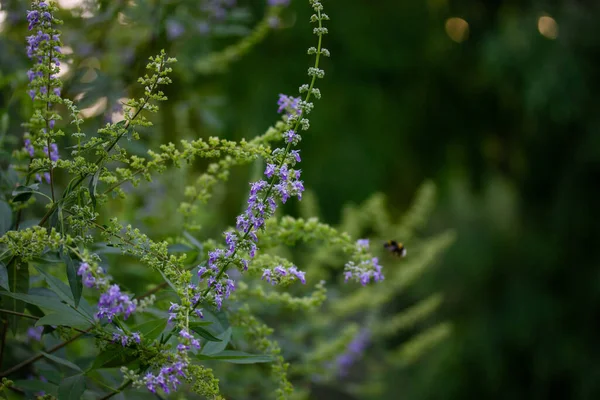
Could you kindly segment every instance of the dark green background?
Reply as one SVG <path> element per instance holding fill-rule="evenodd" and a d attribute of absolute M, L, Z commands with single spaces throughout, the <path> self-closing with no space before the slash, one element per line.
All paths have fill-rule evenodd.
<path fill-rule="evenodd" d="M 394 212 L 403 212 L 421 181 L 433 178 L 441 191 L 430 229 L 455 228 L 459 238 L 443 260 L 422 281 L 420 291 L 442 291 L 447 299 L 438 317 L 454 323 L 454 334 L 422 360 L 402 373 L 404 377 L 390 376 L 390 398 L 427 399 L 507 398 L 514 399 L 594 399 L 600 397 L 600 351 L 597 322 L 600 317 L 600 277 L 598 245 L 600 162 L 600 101 L 599 92 L 600 6 L 595 1 L 472 1 L 324 0 L 326 11 L 332 18 L 325 44 L 333 56 L 322 63 L 327 77 L 318 85 L 323 95 L 311 117 L 311 128 L 301 141 L 305 185 L 317 193 L 325 221 L 336 223 L 344 203 L 360 202 L 376 191 L 384 191 Z M 236 39 L 207 40 L 193 33 L 170 41 L 163 27 L 169 17 L 193 24 L 192 1 L 138 1 L 146 6 L 123 11 L 139 22 L 139 28 L 118 29 L 115 8 L 126 2 L 102 2 L 105 17 L 83 23 L 66 15 L 64 42 L 75 48 L 77 65 L 86 49 L 101 60 L 98 82 L 86 85 L 77 82 L 77 74 L 67 85 L 66 95 L 72 97 L 81 89 L 91 89 L 85 103 L 105 94 L 121 98 L 145 62 L 144 58 L 164 47 L 179 60 L 168 95 L 172 100 L 160 115 L 159 132 L 149 139 L 151 145 L 185 137 L 217 135 L 234 139 L 259 135 L 276 119 L 277 93 L 295 94 L 298 86 L 307 80 L 306 69 L 312 61 L 305 49 L 315 43 L 307 22 L 310 12 L 307 1 L 294 0 L 283 18 L 292 28 L 274 32 L 225 74 L 200 76 L 190 66 L 208 50 L 221 48 Z M 10 12 L 0 36 L 0 108 L 11 114 L 10 132 L 19 137 L 18 119 L 27 114 L 25 89 L 24 18 L 25 1 L 1 1 L 2 9 Z M 449 17 L 463 17 L 469 24 L 469 39 L 459 44 L 450 40 L 443 26 Z M 538 17 L 552 15 L 560 30 L 555 41 L 537 32 Z M 239 197 L 226 200 L 224 214 L 233 217 L 239 208 Z M 233 174 L 231 186 L 241 186 L 247 179 L 247 171 Z M 260 14 L 263 3 L 251 2 L 254 18 Z"/>

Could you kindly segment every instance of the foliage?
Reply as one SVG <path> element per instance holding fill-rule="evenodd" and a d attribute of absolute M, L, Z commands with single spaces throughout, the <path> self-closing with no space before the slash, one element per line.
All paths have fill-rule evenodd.
<path fill-rule="evenodd" d="M 412 338 L 399 346 L 376 349 L 385 356 L 378 368 L 395 368 L 410 363 L 449 332 L 449 324 L 426 321 L 441 302 L 440 295 L 430 296 L 403 310 L 387 310 L 386 304 L 415 281 L 452 241 L 448 232 L 412 245 L 415 232 L 427 218 L 433 202 L 433 184 L 423 186 L 412 208 L 399 224 L 392 223 L 381 196 L 374 196 L 359 208 L 348 208 L 338 229 L 318 221 L 314 198 L 305 199 L 301 218 L 283 215 L 282 206 L 291 198 L 303 199 L 304 186 L 299 168 L 301 133 L 310 129 L 308 117 L 321 93 L 315 84 L 326 75 L 320 64 L 330 53 L 323 45 L 328 17 L 319 1 L 309 0 L 313 13 L 310 19 L 318 43 L 307 50 L 315 63 L 308 69 L 309 83 L 299 86 L 301 98 L 280 94 L 278 104 L 282 118 L 264 133 L 249 140 L 232 141 L 215 137 L 188 139 L 152 146 L 151 134 L 161 102 L 166 102 L 176 60 L 163 51 L 151 57 L 130 98 L 117 103 L 118 116 L 92 130 L 79 103 L 64 97 L 66 83 L 59 77 L 67 55 L 62 40 L 60 10 L 52 1 L 34 0 L 26 15 L 29 31 L 27 53 L 33 64 L 27 74 L 29 83 L 21 111 L 30 115 L 21 132 L 12 131 L 5 141 L 14 151 L 4 154 L 0 263 L 3 350 L 13 362 L 0 375 L 16 379 L 2 381 L 3 396 L 107 399 L 126 391 L 128 396 L 149 396 L 147 392 L 167 394 L 180 390 L 206 398 L 308 397 L 316 381 L 332 386 L 361 356 L 367 340 L 377 344 L 407 329 Z M 275 26 L 288 1 L 270 0 L 263 21 L 236 42 L 197 61 L 184 60 L 184 66 L 203 73 L 221 71 L 256 45 Z M 234 166 L 252 164 L 264 172 L 251 180 L 247 201 L 231 228 L 229 223 L 210 219 L 219 205 L 215 199 Z M 157 182 L 167 186 L 173 176 L 184 176 L 182 188 L 165 202 L 175 216 L 167 218 L 160 204 L 151 205 L 150 213 L 161 215 L 161 222 L 147 233 L 119 217 L 125 207 L 135 219 L 141 208 L 132 206 L 137 199 L 153 200 L 142 188 Z M 377 243 L 389 237 L 401 237 L 416 251 L 413 258 L 385 274 L 363 236 Z M 205 1 L 206 22 L 226 11 L 223 4 Z M 144 11 L 98 2 L 100 14 Z M 381 391 L 380 382 L 374 381 L 350 389 L 372 395 Z M 213 160 L 195 180 L 191 168 L 199 159 Z M 215 32 L 229 25 L 216 23 L 207 29 Z M 315 285 L 308 295 L 297 283 Z M 17 347 L 7 346 L 8 328 Z M 358 335 L 356 322 L 369 327 Z M 179 29 L 171 24 L 170 35 L 178 35 Z M 343 332 L 337 337 L 331 337 L 332 330 Z M 272 379 L 263 379 L 267 368 Z M 257 364 L 249 369 L 239 364 Z"/>

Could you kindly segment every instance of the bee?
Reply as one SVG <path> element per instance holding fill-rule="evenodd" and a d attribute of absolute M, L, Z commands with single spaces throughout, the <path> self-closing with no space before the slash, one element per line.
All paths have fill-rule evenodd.
<path fill-rule="evenodd" d="M 407 251 L 403 244 L 398 242 L 394 240 L 390 240 L 384 243 L 384 248 L 396 255 L 402 257 L 406 256 Z"/>

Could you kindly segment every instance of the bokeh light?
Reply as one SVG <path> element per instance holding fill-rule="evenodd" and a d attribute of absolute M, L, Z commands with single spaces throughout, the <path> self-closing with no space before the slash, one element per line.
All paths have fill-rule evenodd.
<path fill-rule="evenodd" d="M 467 21 L 461 18 L 453 17 L 446 20 L 445 26 L 445 30 L 450 39 L 455 42 L 460 43 L 464 41 L 468 38 L 469 32 L 469 25 Z"/>
<path fill-rule="evenodd" d="M 556 39 L 558 36 L 558 25 L 556 21 L 552 17 L 548 16 L 541 16 L 538 20 L 538 30 L 540 34 L 549 39 Z"/>

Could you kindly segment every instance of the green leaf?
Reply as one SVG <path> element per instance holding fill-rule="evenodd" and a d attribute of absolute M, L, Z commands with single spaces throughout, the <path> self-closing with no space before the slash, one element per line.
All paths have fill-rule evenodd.
<path fill-rule="evenodd" d="M 80 314 L 73 310 L 69 310 L 68 312 L 64 311 L 60 313 L 51 313 L 46 315 L 38 320 L 35 324 L 35 326 L 53 325 L 55 326 L 57 325 L 73 327 L 88 327 L 92 322 Z"/>
<path fill-rule="evenodd" d="M 169 245 L 168 248 L 168 252 L 171 253 L 185 253 L 191 251 L 189 250 L 194 250 L 193 248 L 187 245 L 178 243 L 178 244 Z"/>
<path fill-rule="evenodd" d="M 77 268 L 73 260 L 68 252 L 61 251 L 61 257 L 65 263 L 67 276 L 68 278 L 69 284 L 74 301 L 75 307 L 78 307 L 82 294 L 83 287 L 82 282 L 81 276 L 77 274 Z"/>
<path fill-rule="evenodd" d="M 212 309 L 207 307 L 203 307 L 202 311 L 204 315 L 204 321 L 210 321 L 214 323 L 214 330 L 218 332 L 224 332 L 230 325 L 228 320 L 227 315 L 224 311 L 215 311 Z M 196 276 L 198 274 L 193 274 Z"/>
<path fill-rule="evenodd" d="M 201 253 L 203 250 L 203 245 L 193 236 L 188 232 L 184 230 L 183 234 L 187 240 L 188 239 Z"/>
<path fill-rule="evenodd" d="M 12 201 L 15 202 L 23 202 L 29 200 L 35 191 L 38 190 L 39 186 L 38 183 L 27 186 L 21 186 L 12 192 L 13 197 Z"/>
<path fill-rule="evenodd" d="M 101 170 L 100 166 L 90 180 L 89 186 L 88 187 L 93 209 L 97 208 L 96 207 L 96 189 L 98 182 Z"/>
<path fill-rule="evenodd" d="M 85 378 L 82 374 L 78 374 L 64 379 L 60 384 L 58 391 L 58 400 L 80 400 L 86 388 Z"/>
<path fill-rule="evenodd" d="M 84 313 L 88 318 L 89 322 L 93 322 L 93 312 L 89 304 L 84 298 L 77 308 L 73 298 L 72 290 L 66 284 L 56 277 L 51 275 L 41 268 L 35 265 L 35 267 L 45 278 L 52 291 L 57 294 L 60 299 L 66 303 L 76 308 L 80 311 Z"/>
<path fill-rule="evenodd" d="M 12 298 L 7 299 L 6 306 L 9 310 L 22 313 L 24 309 L 25 305 L 22 300 L 13 296 L 25 296 L 29 289 L 29 267 L 27 263 L 20 264 L 15 258 L 10 262 L 7 269 L 8 274 L 9 288 L 12 293 L 6 292 L 2 292 L 3 295 L 7 295 Z M 16 315 L 9 315 L 8 318 L 12 333 L 16 334 L 18 318 Z"/>
<path fill-rule="evenodd" d="M 73 363 L 69 361 L 64 359 L 45 352 L 41 352 L 43 356 L 54 362 L 75 370 L 79 372 L 83 372 L 80 367 Z"/>
<path fill-rule="evenodd" d="M 33 304 L 43 309 L 51 310 L 57 312 L 67 312 L 73 309 L 59 299 L 54 297 L 33 295 L 24 294 L 20 293 L 0 292 L 0 295 L 10 297 L 14 299 L 20 300 L 27 303 Z"/>
<path fill-rule="evenodd" d="M 33 393 L 43 391 L 47 394 L 55 396 L 57 393 L 57 386 L 49 382 L 44 382 L 37 380 L 33 379 L 29 380 L 18 380 L 14 381 L 14 386 L 27 392 Z M 33 398 L 32 396 L 28 398 Z"/>
<path fill-rule="evenodd" d="M 43 269 L 36 265 L 34 265 L 37 271 L 42 275 L 43 275 L 51 290 L 58 295 L 59 298 L 67 304 L 74 305 L 74 301 L 71 293 L 68 287 L 58 278 L 53 276 Z"/>
<path fill-rule="evenodd" d="M 197 354 L 196 357 L 201 360 L 217 360 L 237 364 L 244 364 L 267 363 L 273 361 L 273 357 L 268 355 L 261 355 L 251 354 L 243 352 L 237 351 L 226 350 L 216 354 L 210 355 L 201 354 Z"/>
<path fill-rule="evenodd" d="M 4 235 L 12 226 L 12 210 L 10 206 L 4 201 L 0 201 L 0 236 Z"/>
<path fill-rule="evenodd" d="M 204 355 L 213 355 L 222 352 L 226 347 L 229 342 L 231 337 L 232 329 L 228 327 L 228 329 L 216 337 L 221 340 L 218 342 L 210 341 L 205 344 L 200 353 Z"/>
<path fill-rule="evenodd" d="M 205 325 L 207 324 L 204 322 L 193 322 L 189 324 L 190 329 L 195 332 L 200 336 L 209 341 L 216 342 L 220 342 L 223 340 L 216 337 L 210 332 L 202 327 L 200 324 Z"/>
<path fill-rule="evenodd" d="M 163 272 L 159 270 L 159 272 L 163 278 L 174 291 L 177 292 L 177 290 L 173 283 L 169 280 Z"/>
<path fill-rule="evenodd" d="M 156 320 L 151 320 L 138 325 L 132 328 L 132 331 L 138 331 L 142 334 L 145 339 L 152 340 L 156 339 L 163 331 L 167 324 L 167 319 L 154 319 Z"/>
<path fill-rule="evenodd" d="M 92 370 L 108 368 L 115 368 L 127 365 L 138 358 L 133 351 L 123 348 L 119 346 L 112 349 L 107 350 L 100 352 L 94 360 L 93 364 L 88 371 Z"/>
<path fill-rule="evenodd" d="M 9 282 L 8 273 L 7 269 L 5 265 L 1 260 L 0 263 L 0 287 L 4 288 L 6 290 L 10 290 L 9 287 Z"/>

